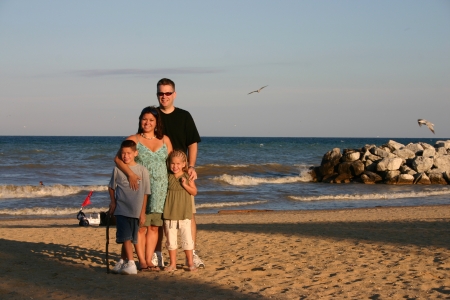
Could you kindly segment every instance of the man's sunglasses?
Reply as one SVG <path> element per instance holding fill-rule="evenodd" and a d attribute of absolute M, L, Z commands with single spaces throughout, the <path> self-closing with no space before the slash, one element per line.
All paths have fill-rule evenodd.
<path fill-rule="evenodd" d="M 167 96 L 167 97 L 172 95 L 174 93 L 172 92 L 164 92 L 166 93 L 162 92 L 157 92 L 157 96 L 161 97 L 162 96 L 164 95 Z"/>

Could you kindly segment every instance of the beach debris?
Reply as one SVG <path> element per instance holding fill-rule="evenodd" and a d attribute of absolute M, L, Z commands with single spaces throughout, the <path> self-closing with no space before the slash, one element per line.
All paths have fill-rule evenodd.
<path fill-rule="evenodd" d="M 253 91 L 249 93 L 248 94 L 248 95 L 256 92 L 259 93 L 260 93 L 261 90 L 268 86 L 267 84 L 266 86 L 264 86 L 260 88 L 257 90 Z"/>
<path fill-rule="evenodd" d="M 430 129 L 433 134 L 435 134 L 434 128 L 434 124 L 424 119 L 418 119 L 418 122 L 419 126 L 425 125 Z"/>
<path fill-rule="evenodd" d="M 366 145 L 359 149 L 344 149 L 342 155 L 340 148 L 335 148 L 324 154 L 320 166 L 314 166 L 309 168 L 309 175 L 312 177 L 311 182 L 340 183 L 359 182 L 366 184 L 384 183 L 389 184 L 450 184 L 450 140 L 444 141 L 437 141 L 434 146 L 423 142 L 415 143 L 410 143 L 406 145 L 391 140 L 382 146 L 370 145 Z"/>

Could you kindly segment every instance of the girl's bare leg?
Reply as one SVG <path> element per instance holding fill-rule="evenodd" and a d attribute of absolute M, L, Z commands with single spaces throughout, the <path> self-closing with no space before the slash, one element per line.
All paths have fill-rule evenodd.
<path fill-rule="evenodd" d="M 169 250 L 170 264 L 164 269 L 167 271 L 175 271 L 176 269 L 176 260 L 177 250 Z"/>
<path fill-rule="evenodd" d="M 189 271 L 197 271 L 197 269 L 194 264 L 193 261 L 193 250 L 184 250 L 186 257 L 188 263 Z"/>

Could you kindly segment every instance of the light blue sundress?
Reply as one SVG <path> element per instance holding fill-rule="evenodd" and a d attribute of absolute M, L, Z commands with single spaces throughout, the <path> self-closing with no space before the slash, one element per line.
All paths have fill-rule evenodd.
<path fill-rule="evenodd" d="M 146 167 L 149 173 L 150 181 L 151 194 L 147 201 L 146 214 L 153 213 L 163 213 L 165 201 L 167 193 L 168 183 L 168 175 L 166 161 L 168 154 L 168 150 L 165 142 L 159 149 L 154 152 L 152 151 L 144 145 L 140 143 L 138 138 L 137 149 L 139 152 L 135 160 L 138 163 Z"/>

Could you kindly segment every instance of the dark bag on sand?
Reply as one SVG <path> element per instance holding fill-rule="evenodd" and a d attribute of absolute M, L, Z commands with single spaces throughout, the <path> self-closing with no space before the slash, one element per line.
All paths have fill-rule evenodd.
<path fill-rule="evenodd" d="M 106 212 L 101 212 L 100 215 L 100 226 L 107 226 L 107 217 L 108 211 Z M 110 217 L 110 224 L 108 225 L 116 225 L 116 219 L 114 215 L 113 215 L 111 216 Z"/>

